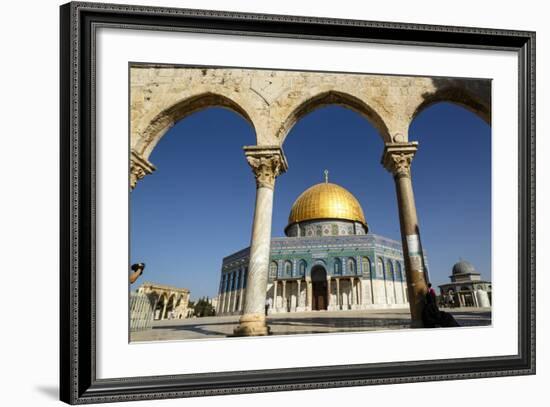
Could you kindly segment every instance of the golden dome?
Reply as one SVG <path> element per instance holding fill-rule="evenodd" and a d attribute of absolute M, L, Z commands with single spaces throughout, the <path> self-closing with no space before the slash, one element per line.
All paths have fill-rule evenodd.
<path fill-rule="evenodd" d="M 359 222 L 366 226 L 366 222 L 362 208 L 358 201 L 349 191 L 342 187 L 333 183 L 323 182 L 315 185 L 309 188 L 300 195 L 293 205 L 289 217 L 289 225 L 307 220 L 326 219 L 341 219 Z"/>

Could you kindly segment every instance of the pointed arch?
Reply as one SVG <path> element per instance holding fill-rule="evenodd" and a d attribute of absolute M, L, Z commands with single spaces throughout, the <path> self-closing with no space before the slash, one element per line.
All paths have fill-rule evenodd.
<path fill-rule="evenodd" d="M 432 81 L 435 88 L 434 92 L 427 92 L 422 95 L 422 101 L 416 108 L 411 118 L 411 122 L 423 111 L 431 105 L 441 102 L 449 102 L 459 105 L 475 114 L 489 125 L 491 125 L 491 80 L 482 81 L 478 80 L 451 79 L 447 78 L 433 78 Z"/>
<path fill-rule="evenodd" d="M 294 125 L 302 118 L 316 109 L 329 105 L 339 105 L 350 109 L 358 113 L 367 119 L 378 131 L 384 141 L 391 141 L 387 127 L 381 115 L 371 106 L 361 99 L 346 92 L 335 90 L 329 90 L 308 97 L 296 106 L 293 109 L 285 118 L 276 134 L 282 145 L 288 134 Z"/>
<path fill-rule="evenodd" d="M 347 270 L 346 270 L 348 274 L 356 274 L 357 272 L 357 268 L 355 259 L 353 257 L 349 257 L 347 260 Z"/>
<path fill-rule="evenodd" d="M 149 123 L 143 131 L 138 143 L 134 148 L 139 155 L 145 159 L 147 159 L 160 140 L 175 123 L 196 112 L 211 107 L 221 107 L 233 111 L 246 120 L 251 126 L 256 134 L 256 127 L 250 115 L 244 107 L 242 102 L 238 102 L 233 99 L 220 93 L 204 92 L 183 99 L 159 112 Z"/>
<path fill-rule="evenodd" d="M 342 273 L 342 260 L 341 262 L 340 258 L 335 258 L 334 261 L 334 275 L 341 275 Z"/>

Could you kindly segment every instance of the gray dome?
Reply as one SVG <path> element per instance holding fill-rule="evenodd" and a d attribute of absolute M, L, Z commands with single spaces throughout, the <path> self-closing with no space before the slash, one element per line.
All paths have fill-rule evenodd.
<path fill-rule="evenodd" d="M 477 274 L 477 272 L 474 266 L 470 263 L 466 261 L 460 261 L 454 265 L 452 271 L 452 275 L 459 274 L 470 274 L 472 273 Z"/>

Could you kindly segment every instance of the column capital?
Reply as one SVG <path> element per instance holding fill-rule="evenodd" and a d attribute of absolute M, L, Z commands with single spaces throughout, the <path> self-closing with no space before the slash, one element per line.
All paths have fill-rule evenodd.
<path fill-rule="evenodd" d="M 264 187 L 273 189 L 276 177 L 285 172 L 288 168 L 286 158 L 280 146 L 245 146 L 244 149 L 246 158 L 253 171 L 256 178 L 257 188 Z"/>
<path fill-rule="evenodd" d="M 396 177 L 410 177 L 410 166 L 418 148 L 418 142 L 412 142 L 408 143 L 386 143 L 385 146 L 381 162 L 384 167 Z"/>
<path fill-rule="evenodd" d="M 130 155 L 130 185 L 131 189 L 134 189 L 137 183 L 137 181 L 143 178 L 147 175 L 152 173 L 156 169 L 154 165 L 147 160 L 134 150 L 132 148 Z"/>

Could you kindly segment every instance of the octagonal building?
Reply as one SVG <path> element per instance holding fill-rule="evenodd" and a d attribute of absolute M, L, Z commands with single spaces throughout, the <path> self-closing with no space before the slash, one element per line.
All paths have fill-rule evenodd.
<path fill-rule="evenodd" d="M 401 242 L 370 233 L 362 207 L 353 194 L 346 189 L 325 179 L 325 182 L 314 185 L 302 193 L 292 206 L 285 232 L 286 237 L 272 238 L 268 282 L 266 289 L 268 313 L 359 310 L 397 308 L 409 308 Z M 250 247 L 223 258 L 218 297 L 217 315 L 241 314 L 244 304 Z"/>

